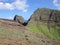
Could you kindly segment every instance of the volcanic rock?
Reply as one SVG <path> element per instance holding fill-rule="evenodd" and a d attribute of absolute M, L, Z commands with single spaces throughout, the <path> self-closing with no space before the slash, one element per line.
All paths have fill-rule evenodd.
<path fill-rule="evenodd" d="M 15 21 L 22 24 L 24 23 L 24 18 L 21 16 L 15 15 L 14 20 Z"/>

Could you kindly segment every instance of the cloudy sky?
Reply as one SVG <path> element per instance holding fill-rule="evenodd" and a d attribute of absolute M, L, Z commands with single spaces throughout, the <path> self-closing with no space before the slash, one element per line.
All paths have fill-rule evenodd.
<path fill-rule="evenodd" d="M 24 19 L 27 19 L 25 20 L 29 19 L 29 18 L 34 11 L 38 8 L 47 8 L 60 10 L 60 0 L 0 0 L 0 18 L 13 19 L 13 17 L 17 14 L 24 17 Z"/>

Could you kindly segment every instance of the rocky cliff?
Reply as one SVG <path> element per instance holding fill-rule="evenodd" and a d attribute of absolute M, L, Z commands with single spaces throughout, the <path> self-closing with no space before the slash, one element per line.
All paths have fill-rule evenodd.
<path fill-rule="evenodd" d="M 28 23 L 27 27 L 33 31 L 34 32 L 42 36 L 45 36 L 53 40 L 58 40 L 60 43 L 60 11 L 56 10 L 49 9 L 45 8 L 40 8 L 38 9 L 33 13 L 28 21 Z"/>
<path fill-rule="evenodd" d="M 37 24 L 40 22 L 38 21 L 43 22 L 47 25 L 47 26 L 50 30 L 50 27 L 60 26 L 60 11 L 56 10 L 49 9 L 45 8 L 40 8 L 42 9 L 38 8 L 31 16 L 29 20 L 29 23 L 28 24 L 33 22 Z"/>

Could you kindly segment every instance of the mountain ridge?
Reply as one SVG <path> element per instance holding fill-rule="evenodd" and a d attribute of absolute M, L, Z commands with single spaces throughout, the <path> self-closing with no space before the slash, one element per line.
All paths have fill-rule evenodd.
<path fill-rule="evenodd" d="M 44 35 L 51 39 L 58 40 L 60 41 L 60 25 L 59 27 L 60 23 L 60 11 L 56 10 L 55 10 L 44 8 L 40 9 L 42 8 L 37 9 L 34 13 L 33 13 L 28 21 L 29 21 L 27 27 L 28 25 L 28 29 L 29 27 L 32 31 L 36 33 L 44 36 Z"/>

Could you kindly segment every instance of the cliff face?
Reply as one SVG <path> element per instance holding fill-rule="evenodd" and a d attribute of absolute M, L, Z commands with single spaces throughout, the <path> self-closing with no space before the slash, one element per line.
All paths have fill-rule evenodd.
<path fill-rule="evenodd" d="M 58 40 L 60 41 L 60 11 L 56 10 L 55 10 L 44 8 L 39 9 L 41 8 L 38 9 L 33 13 L 28 21 L 28 23 L 27 27 L 33 31 L 34 32 L 41 35 L 41 36 L 45 36 L 51 39 Z"/>
<path fill-rule="evenodd" d="M 42 9 L 37 9 L 32 15 L 29 20 L 29 23 L 28 24 L 33 22 L 36 23 L 37 21 L 37 24 L 40 20 L 40 22 L 44 22 L 48 27 L 48 28 L 53 27 L 57 25 L 58 26 L 60 26 L 60 11 L 56 10 L 49 9 L 45 8 L 40 8 Z"/>

